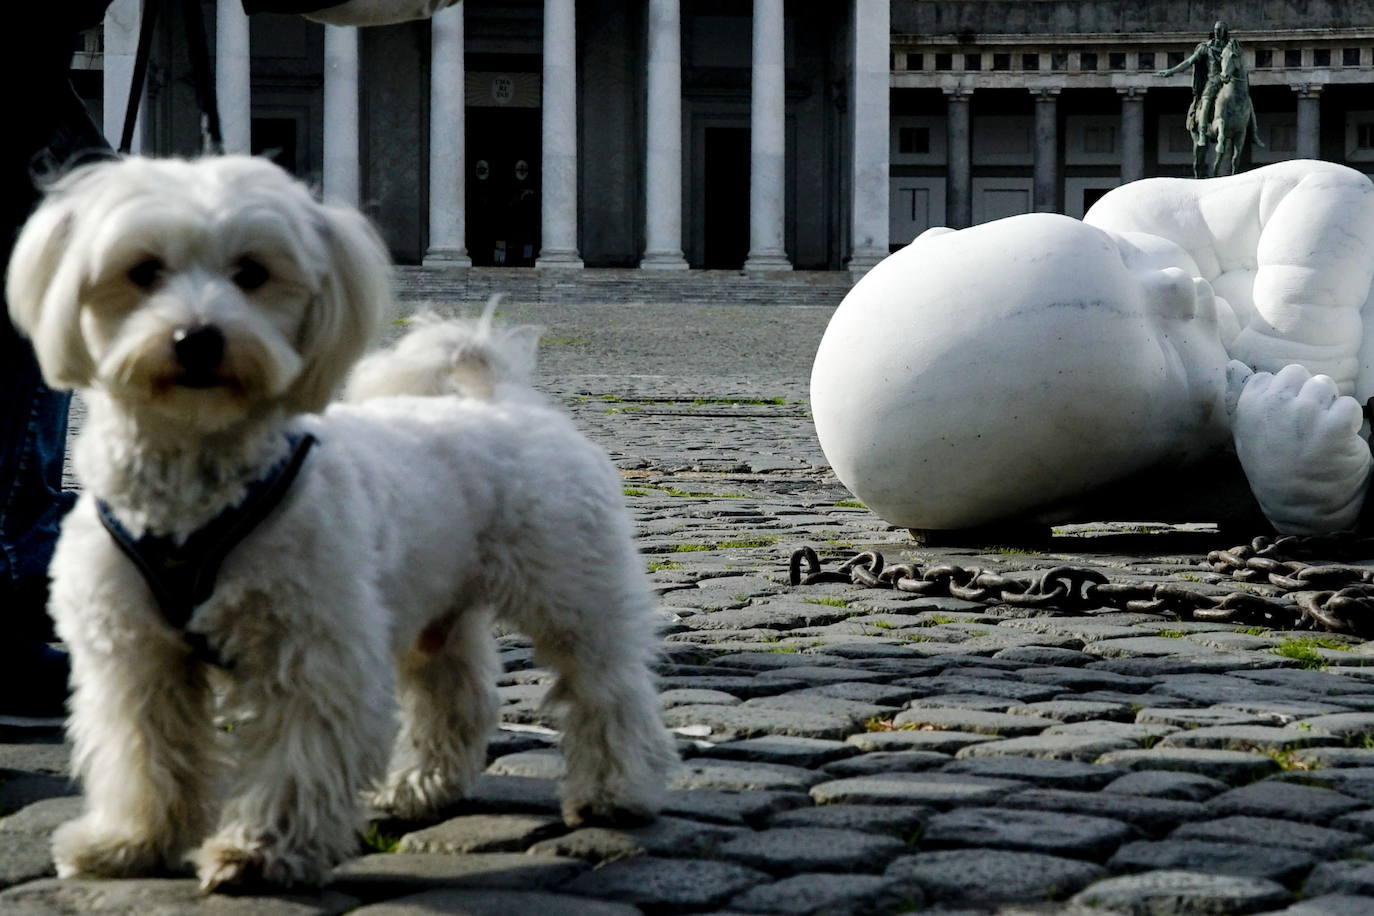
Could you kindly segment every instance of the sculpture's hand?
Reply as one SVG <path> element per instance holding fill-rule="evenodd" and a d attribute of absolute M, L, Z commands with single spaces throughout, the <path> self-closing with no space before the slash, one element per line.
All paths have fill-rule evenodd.
<path fill-rule="evenodd" d="M 1313 375 L 1301 365 L 1289 364 L 1275 374 L 1260 372 L 1244 378 L 1238 370 L 1232 375 L 1228 366 L 1228 379 L 1242 384 L 1233 415 L 1233 435 L 1239 460 L 1262 511 L 1279 532 L 1299 534 L 1323 533 L 1351 529 L 1358 519 L 1374 464 L 1368 444 L 1359 434 L 1362 421 L 1361 407 L 1354 398 L 1340 395 L 1335 383 L 1325 375 Z"/>

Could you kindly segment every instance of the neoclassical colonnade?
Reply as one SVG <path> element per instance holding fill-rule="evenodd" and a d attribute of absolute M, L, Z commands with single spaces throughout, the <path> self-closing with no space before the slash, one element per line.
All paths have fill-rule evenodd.
<path fill-rule="evenodd" d="M 889 0 L 852 0 L 851 156 L 851 269 L 866 270 L 888 253 Z M 644 269 L 686 269 L 683 247 L 682 160 L 681 10 L 679 0 L 647 0 L 646 134 L 644 150 L 646 248 L 640 266 Z M 541 248 L 536 267 L 581 268 L 577 234 L 577 90 L 575 0 L 543 0 Z M 751 84 L 750 247 L 745 270 L 791 270 L 785 246 L 785 42 L 783 0 L 753 0 Z M 466 266 L 471 263 L 465 249 L 465 127 L 464 5 L 459 3 L 435 15 L 432 23 L 430 128 L 429 245 L 423 261 L 428 265 Z M 325 26 L 323 190 L 332 199 L 358 204 L 360 194 L 359 37 L 356 29 Z M 247 153 L 250 149 L 251 93 L 249 25 L 239 0 L 216 0 L 216 83 L 226 151 Z M 137 34 L 138 0 L 116 0 L 107 17 L 106 130 L 121 117 L 127 66 Z"/>

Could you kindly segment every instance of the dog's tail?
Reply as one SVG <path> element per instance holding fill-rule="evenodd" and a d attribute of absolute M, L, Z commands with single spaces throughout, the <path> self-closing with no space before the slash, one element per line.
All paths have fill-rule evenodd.
<path fill-rule="evenodd" d="M 361 361 L 352 373 L 343 398 L 354 403 L 372 398 L 403 395 L 422 396 L 456 396 L 492 399 L 501 387 L 513 385 L 526 390 L 532 387 L 540 328 L 532 326 L 495 327 L 493 318 L 500 296 L 493 296 L 478 319 L 448 319 L 426 311 L 411 318 L 412 329 L 393 347 L 373 354 Z"/>

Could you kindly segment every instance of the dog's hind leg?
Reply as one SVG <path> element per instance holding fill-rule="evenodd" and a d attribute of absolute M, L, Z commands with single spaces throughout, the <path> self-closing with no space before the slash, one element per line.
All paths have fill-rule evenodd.
<path fill-rule="evenodd" d="M 398 687 L 402 724 L 385 784 L 371 799 L 376 807 L 402 819 L 419 819 L 460 798 L 484 768 L 488 739 L 498 719 L 495 683 L 500 670 L 488 611 L 474 608 L 442 617 L 423 630 L 416 645 L 405 648 L 398 666 Z"/>
<path fill-rule="evenodd" d="M 67 640 L 72 651 L 74 687 L 68 731 L 74 743 L 74 766 L 84 788 L 85 814 L 57 829 L 52 846 L 59 877 L 125 877 L 184 867 L 185 856 L 203 839 L 212 819 L 213 776 L 222 763 L 212 723 L 210 695 L 202 666 L 186 658 L 184 649 L 175 639 L 142 639 L 137 646 L 92 643 L 78 637 Z"/>

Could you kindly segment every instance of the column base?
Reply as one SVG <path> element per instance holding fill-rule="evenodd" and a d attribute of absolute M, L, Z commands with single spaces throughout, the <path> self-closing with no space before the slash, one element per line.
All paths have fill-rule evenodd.
<path fill-rule="evenodd" d="M 743 271 L 751 273 L 777 271 L 793 271 L 793 266 L 788 259 L 785 252 L 781 250 L 761 250 L 763 251 L 750 252 L 746 261 L 743 266 Z"/>
<path fill-rule="evenodd" d="M 449 268 L 467 268 L 472 266 L 472 262 L 465 249 L 441 248 L 430 248 L 422 258 L 422 266 L 426 267 Z"/>
<path fill-rule="evenodd" d="M 582 269 L 585 265 L 575 249 L 566 250 L 543 250 L 536 259 L 535 268 L 570 269 Z"/>
<path fill-rule="evenodd" d="M 887 257 L 890 253 L 877 248 L 855 249 L 845 266 L 852 274 L 862 275 Z"/>
<path fill-rule="evenodd" d="M 661 250 L 659 251 L 646 251 L 638 267 L 644 270 L 688 270 L 689 266 L 680 250 Z"/>

